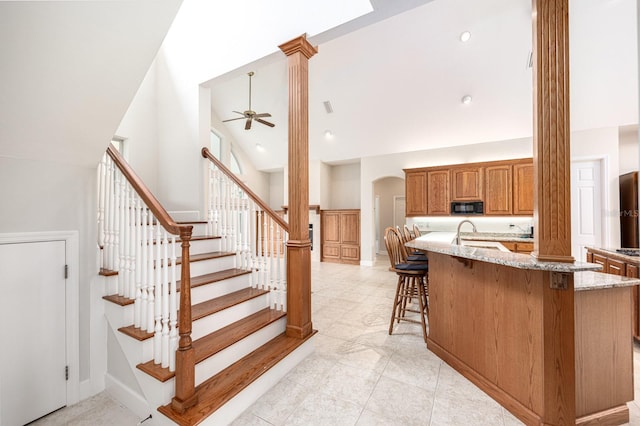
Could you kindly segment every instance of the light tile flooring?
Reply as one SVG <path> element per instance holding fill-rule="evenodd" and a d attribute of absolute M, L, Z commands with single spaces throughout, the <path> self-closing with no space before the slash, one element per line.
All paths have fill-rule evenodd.
<path fill-rule="evenodd" d="M 305 359 L 235 421 L 234 426 L 265 425 L 430 425 L 434 426 L 457 425 L 509 426 L 522 424 L 493 400 L 427 350 L 417 324 L 405 323 L 396 326 L 393 335 L 388 336 L 388 324 L 395 287 L 395 275 L 387 271 L 388 259 L 382 258 L 372 267 L 318 263 L 312 263 L 312 296 L 314 328 L 318 329 L 315 353 Z M 102 393 L 92 398 L 53 414 L 36 424 L 44 425 L 134 425 L 141 421 Z M 640 425 L 640 346 L 635 346 L 636 400 L 630 403 L 631 425 Z M 142 426 L 151 426 L 154 420 L 148 420 Z"/>

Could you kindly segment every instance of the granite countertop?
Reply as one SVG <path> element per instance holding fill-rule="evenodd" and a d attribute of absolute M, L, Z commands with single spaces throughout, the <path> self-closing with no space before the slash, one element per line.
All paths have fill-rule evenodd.
<path fill-rule="evenodd" d="M 574 274 L 574 290 L 579 291 L 594 290 L 619 287 L 624 287 L 638 285 L 640 284 L 640 279 L 636 278 L 632 278 L 592 271 L 582 271 Z"/>
<path fill-rule="evenodd" d="M 425 235 L 407 243 L 405 246 L 420 250 L 428 251 L 474 260 L 513 267 L 521 269 L 542 270 L 561 272 L 598 271 L 602 269 L 601 265 L 577 261 L 573 263 L 549 262 L 542 262 L 537 260 L 530 255 L 510 252 L 505 252 L 493 249 L 473 247 L 469 246 L 461 246 L 439 242 L 425 241 Z"/>
<path fill-rule="evenodd" d="M 488 241 L 511 242 L 528 242 L 533 243 L 533 238 L 529 234 L 523 233 L 505 233 L 483 232 L 460 232 L 461 239 L 468 240 Z"/>

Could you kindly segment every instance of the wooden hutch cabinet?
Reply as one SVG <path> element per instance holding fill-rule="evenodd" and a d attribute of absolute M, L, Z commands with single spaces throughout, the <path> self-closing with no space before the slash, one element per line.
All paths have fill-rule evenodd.
<path fill-rule="evenodd" d="M 360 264 L 360 210 L 356 209 L 345 209 L 343 210 L 321 210 L 321 261 L 339 263 Z"/>

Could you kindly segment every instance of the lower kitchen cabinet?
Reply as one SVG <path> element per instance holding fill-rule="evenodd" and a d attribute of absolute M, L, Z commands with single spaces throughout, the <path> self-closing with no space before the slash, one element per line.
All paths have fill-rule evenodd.
<path fill-rule="evenodd" d="M 636 278 L 640 277 L 639 276 L 640 258 L 636 258 L 620 254 L 615 252 L 602 249 L 591 248 L 587 248 L 586 258 L 587 262 L 600 264 L 604 269 L 600 272 Z M 632 325 L 633 335 L 635 339 L 640 341 L 640 293 L 638 286 L 634 286 L 632 292 Z"/>
<path fill-rule="evenodd" d="M 321 261 L 328 262 L 356 264 L 360 264 L 360 210 L 356 209 L 349 209 L 345 210 L 321 210 Z"/>

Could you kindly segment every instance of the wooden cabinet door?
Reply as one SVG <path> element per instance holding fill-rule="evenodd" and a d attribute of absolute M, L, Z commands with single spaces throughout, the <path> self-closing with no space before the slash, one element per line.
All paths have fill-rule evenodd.
<path fill-rule="evenodd" d="M 640 292 L 637 286 L 633 286 L 632 293 L 632 325 L 633 335 L 636 340 L 640 340 Z M 639 277 L 639 270 L 638 266 L 630 264 L 626 264 L 626 277 L 637 278 Z"/>
<path fill-rule="evenodd" d="M 340 244 L 359 245 L 360 243 L 359 237 L 360 235 L 360 218 L 359 211 L 352 212 L 342 212 L 340 216 Z"/>
<path fill-rule="evenodd" d="M 513 165 L 513 214 L 518 215 L 532 215 L 534 208 L 534 187 L 533 164 L 525 163 Z"/>
<path fill-rule="evenodd" d="M 410 172 L 406 172 L 405 179 L 405 189 L 406 203 L 405 212 L 406 216 L 423 216 L 427 214 L 427 171 L 412 171 Z"/>
<path fill-rule="evenodd" d="M 436 170 L 427 172 L 427 214 L 432 215 L 449 215 L 450 211 L 450 191 L 449 170 Z"/>
<path fill-rule="evenodd" d="M 484 213 L 487 215 L 510 215 L 513 213 L 512 202 L 512 165 L 502 165 L 500 166 L 491 166 L 485 168 L 485 196 Z"/>
<path fill-rule="evenodd" d="M 483 192 L 484 188 L 483 181 L 483 169 L 479 167 L 461 168 L 456 167 L 451 169 L 451 182 L 452 190 L 451 201 L 478 201 L 483 199 Z"/>
<path fill-rule="evenodd" d="M 352 245 L 340 245 L 340 258 L 342 263 L 359 264 L 360 260 L 360 247 Z"/>
<path fill-rule="evenodd" d="M 605 271 L 610 274 L 625 276 L 626 274 L 626 266 L 624 262 L 617 260 L 609 258 L 607 260 L 606 268 L 605 266 Z"/>
<path fill-rule="evenodd" d="M 330 243 L 339 244 L 341 239 L 340 234 L 340 212 L 324 212 L 323 210 L 321 217 L 322 239 L 322 243 Z"/>
<path fill-rule="evenodd" d="M 593 252 L 592 259 L 593 263 L 599 264 L 603 266 L 603 270 L 600 272 L 606 272 L 607 258 L 604 256 L 594 253 Z"/>

